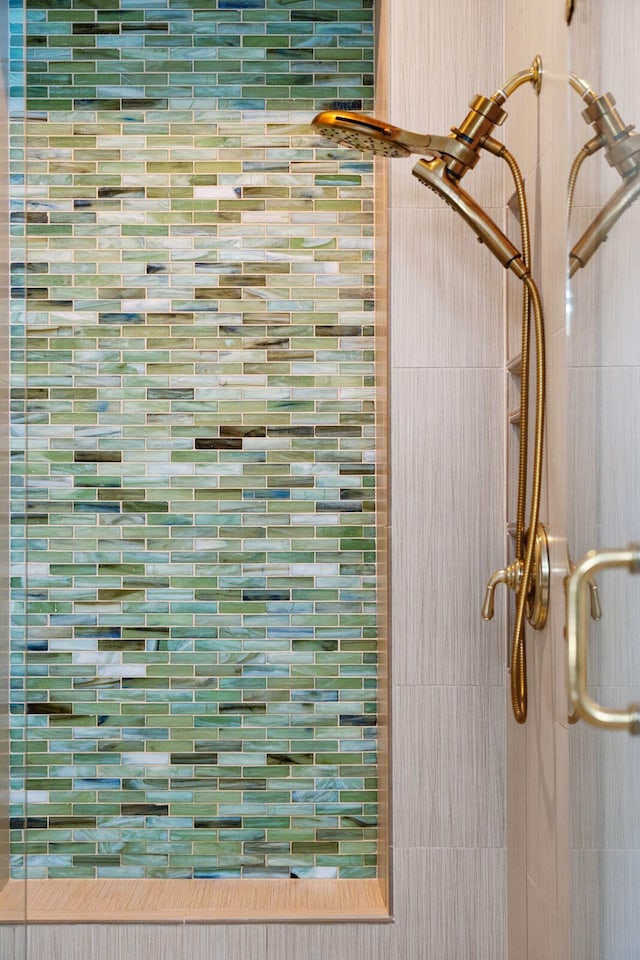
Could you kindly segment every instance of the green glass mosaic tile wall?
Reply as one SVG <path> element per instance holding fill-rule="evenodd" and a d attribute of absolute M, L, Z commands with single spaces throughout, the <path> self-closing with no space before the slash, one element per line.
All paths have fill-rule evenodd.
<path fill-rule="evenodd" d="M 307 129 L 313 112 L 338 105 L 367 110 L 372 108 L 372 0 L 27 0 L 27 142 L 16 113 L 13 147 L 16 170 L 27 156 L 26 213 L 16 175 L 16 547 L 20 550 L 23 443 L 27 434 L 28 580 L 19 561 L 15 577 L 14 724 L 14 875 L 38 877 L 372 877 L 376 870 L 376 632 L 374 363 L 372 317 L 372 168 L 356 154 L 321 143 Z M 26 332 L 21 322 L 23 263 L 26 267 Z M 28 604 L 27 642 L 22 641 L 23 600 Z M 19 362 L 26 342 L 27 380 Z"/>

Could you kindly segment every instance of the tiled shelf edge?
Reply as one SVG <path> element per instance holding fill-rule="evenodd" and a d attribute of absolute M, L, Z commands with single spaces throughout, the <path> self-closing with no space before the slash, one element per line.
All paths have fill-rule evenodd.
<path fill-rule="evenodd" d="M 377 880 L 165 880 L 142 879 L 122 880 L 61 880 L 26 880 L 26 919 L 28 923 L 166 923 L 211 922 L 215 923 L 252 922 L 389 922 L 391 918 L 384 899 L 382 884 Z M 25 880 L 11 880 L 0 893 L 0 923 L 16 923 L 25 920 Z"/>

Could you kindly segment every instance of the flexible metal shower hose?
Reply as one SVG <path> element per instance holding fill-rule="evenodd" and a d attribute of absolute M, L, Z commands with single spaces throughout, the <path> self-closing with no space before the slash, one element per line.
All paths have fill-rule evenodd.
<path fill-rule="evenodd" d="M 523 281 L 521 364 L 520 418 L 519 463 L 515 547 L 516 560 L 523 562 L 523 572 L 517 596 L 516 614 L 511 651 L 511 698 L 514 717 L 518 723 L 525 723 L 527 716 L 527 674 L 524 623 L 535 549 L 535 534 L 539 518 L 542 483 L 545 399 L 545 347 L 544 318 L 540 296 L 534 280 L 528 274 Z M 528 538 L 525 546 L 525 526 L 529 421 L 529 352 L 531 308 L 533 308 L 536 352 L 536 405 L 533 472 Z M 531 265 L 529 217 L 523 177 L 514 156 L 504 147 L 499 153 L 508 165 L 513 177 L 518 203 L 523 261 L 529 270 Z"/>

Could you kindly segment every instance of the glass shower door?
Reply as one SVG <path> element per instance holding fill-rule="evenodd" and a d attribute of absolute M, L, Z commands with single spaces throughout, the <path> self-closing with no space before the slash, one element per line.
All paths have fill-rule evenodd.
<path fill-rule="evenodd" d="M 640 206 L 628 206 L 640 182 L 632 164 L 639 163 L 630 126 L 640 121 L 640 92 L 636 51 L 640 32 L 640 11 L 635 0 L 617 0 L 612 4 L 577 4 L 570 35 L 574 91 L 583 93 L 583 103 L 571 92 L 570 109 L 573 155 L 599 131 L 594 115 L 605 110 L 604 129 L 610 122 L 616 129 L 581 165 L 576 181 L 569 230 L 574 275 L 568 286 L 568 524 L 571 561 L 578 564 L 589 551 L 623 550 L 640 540 L 640 333 L 637 304 L 640 298 Z M 598 727 L 581 719 L 569 728 L 571 840 L 572 960 L 630 960 L 640 954 L 640 816 L 637 799 L 640 794 L 640 740 L 627 730 Z M 625 710 L 640 700 L 640 577 L 633 575 L 634 559 L 617 568 L 604 566 L 584 581 L 585 613 L 580 629 L 587 643 L 588 695 L 608 711 Z M 587 609 L 590 579 L 598 586 L 601 611 Z"/>

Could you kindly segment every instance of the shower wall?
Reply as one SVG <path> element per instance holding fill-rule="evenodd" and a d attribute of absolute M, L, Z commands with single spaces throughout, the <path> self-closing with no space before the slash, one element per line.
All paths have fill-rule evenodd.
<path fill-rule="evenodd" d="M 30 924 L 29 960 L 62 960 L 70 956 L 131 960 L 151 954 L 159 960 L 234 960 L 249 956 L 258 960 L 423 960 L 427 957 L 494 960 L 505 954 L 504 724 L 505 604 L 497 602 L 497 623 L 483 626 L 478 615 L 486 575 L 504 561 L 504 478 L 501 440 L 505 415 L 502 343 L 504 271 L 475 242 L 467 227 L 410 177 L 411 160 L 389 163 L 389 296 L 390 403 L 393 413 L 392 473 L 394 514 L 392 551 L 393 649 L 393 923 L 157 924 Z M 445 132 L 463 117 L 473 93 L 490 93 L 503 79 L 503 3 L 467 0 L 449 6 L 416 0 L 378 0 L 376 109 L 381 115 L 419 130 Z M 464 184 L 500 219 L 504 210 L 500 165 L 486 157 Z M 376 208 L 383 219 L 388 199 L 381 192 Z M 340 231 L 350 227 L 351 213 L 341 215 Z M 380 226 L 380 245 L 387 244 L 388 233 Z"/>
<path fill-rule="evenodd" d="M 351 152 L 323 145 L 307 128 L 314 111 L 330 108 L 372 109 L 372 1 L 352 0 L 27 0 L 27 100 L 26 327 L 15 334 L 18 352 L 26 336 L 27 367 L 16 394 L 17 448 L 28 438 L 28 578 L 16 586 L 17 611 L 27 597 L 27 646 L 16 644 L 15 686 L 29 673 L 14 728 L 14 875 L 40 878 L 371 877 L 376 874 L 376 585 L 372 205 L 372 165 Z"/>

